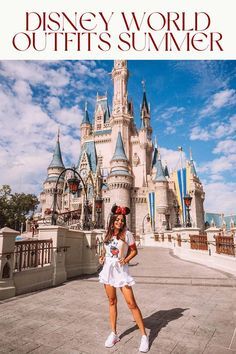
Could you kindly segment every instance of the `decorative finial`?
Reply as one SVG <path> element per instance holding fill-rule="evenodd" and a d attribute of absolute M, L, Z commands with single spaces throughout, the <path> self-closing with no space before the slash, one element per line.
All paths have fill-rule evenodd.
<path fill-rule="evenodd" d="M 146 89 L 145 80 L 142 80 L 141 83 L 143 88 L 143 92 L 146 92 Z"/>
<path fill-rule="evenodd" d="M 87 101 L 85 101 L 85 111 L 87 111 L 87 105 L 88 107 Z"/>
<path fill-rule="evenodd" d="M 190 161 L 192 161 L 193 160 L 192 155 L 192 151 L 191 146 L 189 150 L 190 150 Z"/>
<path fill-rule="evenodd" d="M 154 141 L 154 147 L 157 148 L 157 136 L 155 136 Z"/>
<path fill-rule="evenodd" d="M 57 138 L 59 142 L 60 134 L 60 126 L 58 126 L 58 131 Z"/>

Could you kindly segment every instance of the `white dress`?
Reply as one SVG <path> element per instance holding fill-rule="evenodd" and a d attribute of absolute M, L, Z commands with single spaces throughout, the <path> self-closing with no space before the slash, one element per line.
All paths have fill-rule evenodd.
<path fill-rule="evenodd" d="M 99 281 L 104 284 L 108 284 L 114 287 L 122 287 L 127 285 L 130 286 L 134 285 L 135 283 L 134 279 L 130 276 L 128 264 L 120 265 L 119 259 L 126 257 L 128 250 L 129 246 L 136 244 L 134 238 L 131 232 L 126 231 L 125 242 L 120 239 L 118 240 L 114 235 L 108 244 L 104 244 L 106 252 L 104 265 L 102 270 L 99 275 Z"/>

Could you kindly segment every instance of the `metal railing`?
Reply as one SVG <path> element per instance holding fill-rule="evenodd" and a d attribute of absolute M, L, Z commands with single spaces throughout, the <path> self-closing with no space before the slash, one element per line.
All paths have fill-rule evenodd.
<path fill-rule="evenodd" d="M 202 250 L 208 250 L 208 245 L 207 236 L 205 235 L 190 235 L 190 247 L 191 249 Z"/>
<path fill-rule="evenodd" d="M 181 235 L 179 234 L 177 234 L 177 243 L 179 247 L 181 247 L 182 239 L 181 240 Z M 173 239 L 174 239 L 174 238 L 173 237 Z"/>
<path fill-rule="evenodd" d="M 15 241 L 14 258 L 14 264 L 13 271 L 19 272 L 26 269 L 40 267 L 51 264 L 52 260 L 53 241 L 51 239 L 49 240 Z"/>
<path fill-rule="evenodd" d="M 180 234 L 177 234 L 175 238 L 169 234 L 165 237 L 164 238 L 164 234 L 159 235 L 158 233 L 155 233 L 154 236 L 155 241 L 160 241 L 160 236 L 163 243 L 166 239 L 169 243 L 173 240 L 177 242 L 178 247 L 182 247 L 182 243 L 190 243 L 190 247 L 191 249 L 200 250 L 204 250 L 209 251 L 210 255 L 211 251 L 209 246 L 211 245 L 216 247 L 216 253 L 220 254 L 224 254 L 232 256 L 236 256 L 236 245 L 234 242 L 234 237 L 232 236 L 222 236 L 220 235 L 214 236 L 215 241 L 208 241 L 207 239 L 207 235 L 189 235 L 189 239 L 186 239 L 182 238 Z"/>
<path fill-rule="evenodd" d="M 223 254 L 235 256 L 235 249 L 234 240 L 232 236 L 217 236 L 215 237 L 216 243 L 216 253 L 221 254 Z"/>

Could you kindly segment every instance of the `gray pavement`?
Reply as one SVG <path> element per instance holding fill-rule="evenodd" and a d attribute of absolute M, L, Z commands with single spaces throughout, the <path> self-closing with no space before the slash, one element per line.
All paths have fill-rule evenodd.
<path fill-rule="evenodd" d="M 145 325 L 150 335 L 151 348 L 150 353 L 196 354 L 200 353 L 209 354 L 215 354 L 236 353 L 236 278 L 229 274 L 200 265 L 178 259 L 168 249 L 154 248 L 139 249 L 139 254 L 132 262 L 130 270 L 136 281 L 134 288 L 136 299 L 143 314 Z M 138 353 L 140 334 L 124 301 L 122 294 L 118 290 L 118 330 L 122 340 L 110 349 L 104 348 L 104 341 L 109 333 L 108 305 L 103 286 L 97 282 L 97 275 L 74 279 L 60 286 L 42 291 L 17 297 L 0 302 L 0 353 L 22 353 L 45 354 L 49 353 L 68 354 L 80 353 L 87 354 L 101 354 L 114 353 L 129 354 Z"/>

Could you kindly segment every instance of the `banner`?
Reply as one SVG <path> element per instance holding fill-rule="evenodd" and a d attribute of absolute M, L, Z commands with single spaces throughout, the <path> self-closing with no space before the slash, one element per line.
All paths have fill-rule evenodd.
<path fill-rule="evenodd" d="M 153 231 L 155 228 L 155 215 L 156 217 L 155 212 L 156 207 L 155 203 L 156 205 L 155 196 L 155 192 L 149 192 L 148 195 L 148 202 L 149 212 L 151 219 L 152 227 Z"/>
<path fill-rule="evenodd" d="M 186 208 L 184 202 L 184 197 L 187 193 L 187 177 L 186 168 L 183 168 L 174 172 L 174 178 L 176 190 L 177 200 L 178 204 L 180 208 L 180 217 L 182 214 L 182 219 L 184 224 L 186 220 Z"/>
<path fill-rule="evenodd" d="M 227 2 L 198 0 L 179 1 L 175 0 L 155 1 L 151 0 L 141 1 L 135 4 L 131 1 L 112 2 L 108 0 L 90 0 L 84 1 L 72 0 L 68 1 L 62 0 L 53 1 L 43 0 L 7 0 L 0 3 L 1 59 L 24 59 L 59 60 L 72 59 L 76 60 L 87 59 L 149 59 L 153 60 L 186 59 L 210 60 L 217 59 L 236 59 L 235 42 L 235 0 L 227 0 Z"/>

